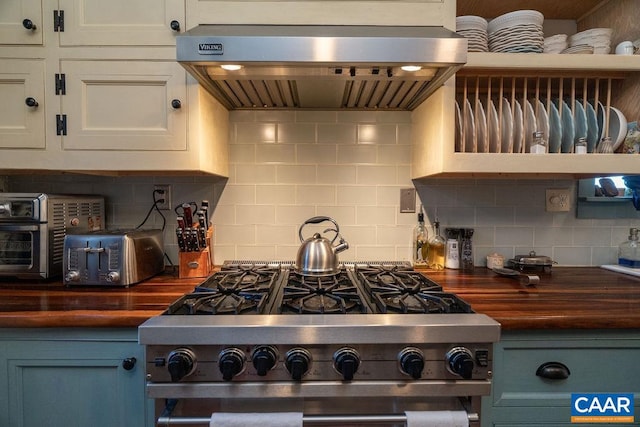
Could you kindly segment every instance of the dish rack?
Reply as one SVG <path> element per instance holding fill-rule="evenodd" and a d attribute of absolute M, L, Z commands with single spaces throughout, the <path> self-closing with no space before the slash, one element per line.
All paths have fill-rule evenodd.
<path fill-rule="evenodd" d="M 627 120 L 622 112 L 612 104 L 612 95 L 627 75 L 623 72 L 603 74 L 573 72 L 569 74 L 551 74 L 547 71 L 513 72 L 509 75 L 495 75 L 496 70 L 476 70 L 472 72 L 462 70 L 458 73 L 456 83 L 456 132 L 455 151 L 467 153 L 505 153 L 514 154 L 529 153 L 529 147 L 535 131 L 541 131 L 547 143 L 547 152 L 554 153 L 574 154 L 576 142 L 582 137 L 589 153 L 600 152 L 604 139 L 610 137 L 613 150 L 621 146 L 627 131 Z"/>

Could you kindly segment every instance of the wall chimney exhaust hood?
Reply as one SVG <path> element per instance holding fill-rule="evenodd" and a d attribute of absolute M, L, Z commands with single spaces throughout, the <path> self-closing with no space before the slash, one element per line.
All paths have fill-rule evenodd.
<path fill-rule="evenodd" d="M 390 26 L 249 25 L 201 25 L 177 37 L 177 60 L 219 101 L 228 109 L 352 109 L 413 110 L 434 92 L 467 61 L 467 40 L 442 27 Z"/>

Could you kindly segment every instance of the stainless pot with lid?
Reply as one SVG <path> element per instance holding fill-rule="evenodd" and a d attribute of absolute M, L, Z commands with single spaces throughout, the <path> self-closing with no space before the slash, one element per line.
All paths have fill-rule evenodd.
<path fill-rule="evenodd" d="M 537 255 L 535 251 L 530 251 L 528 255 L 517 255 L 512 259 L 508 260 L 512 265 L 520 269 L 521 271 L 528 268 L 542 268 L 546 272 L 550 272 L 552 265 L 556 263 L 550 257 L 542 255 Z"/>
<path fill-rule="evenodd" d="M 339 233 L 339 227 L 335 220 L 329 217 L 323 216 L 316 216 L 305 221 L 299 228 L 299 237 L 302 244 L 298 251 L 295 264 L 295 271 L 302 275 L 315 276 L 323 276 L 337 274 L 339 270 L 338 253 L 349 248 L 348 244 Z M 333 232 L 335 235 L 331 241 L 319 233 L 314 233 L 313 236 L 305 240 L 302 234 L 303 227 L 308 224 L 318 224 L 327 221 L 333 223 L 335 228 L 326 228 L 323 233 Z M 338 245 L 333 246 L 336 239 L 340 239 Z"/>

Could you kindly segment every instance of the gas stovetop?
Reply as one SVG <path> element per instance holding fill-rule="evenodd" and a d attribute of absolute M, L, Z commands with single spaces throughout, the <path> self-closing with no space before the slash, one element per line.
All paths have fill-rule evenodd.
<path fill-rule="evenodd" d="M 409 263 L 347 263 L 342 265 L 339 272 L 333 275 L 313 276 L 302 275 L 293 270 L 290 263 L 226 261 L 221 271 L 214 273 L 191 292 L 173 303 L 164 314 L 169 315 L 324 314 L 418 313 L 423 314 L 450 313 L 472 313 L 471 307 L 455 295 L 444 292 L 438 284 L 412 269 Z"/>

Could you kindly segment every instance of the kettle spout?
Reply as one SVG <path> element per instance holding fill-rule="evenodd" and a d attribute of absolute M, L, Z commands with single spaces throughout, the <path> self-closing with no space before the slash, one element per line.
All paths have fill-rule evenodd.
<path fill-rule="evenodd" d="M 334 247 L 334 253 L 336 253 L 336 254 L 349 248 L 349 244 L 342 238 L 340 238 L 340 241 L 338 245 Z"/>

